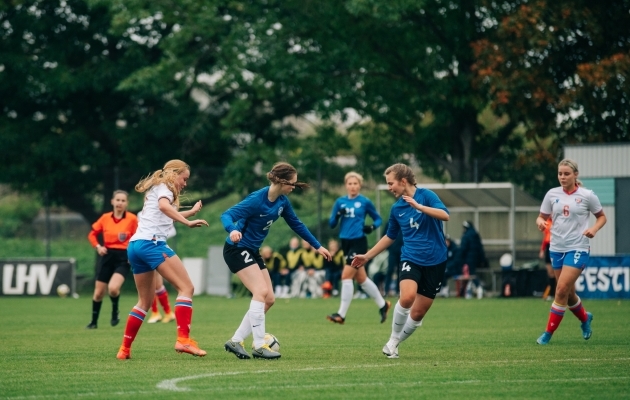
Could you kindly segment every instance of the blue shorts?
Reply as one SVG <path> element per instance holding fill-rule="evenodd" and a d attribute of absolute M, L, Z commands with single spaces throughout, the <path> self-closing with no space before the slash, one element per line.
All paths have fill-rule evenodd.
<path fill-rule="evenodd" d="M 589 259 L 590 253 L 587 251 L 579 251 L 557 252 L 550 251 L 550 255 L 552 267 L 555 270 L 561 269 L 564 266 L 572 267 L 580 269 L 584 268 Z"/>
<path fill-rule="evenodd" d="M 137 240 L 129 243 L 127 250 L 128 258 L 131 265 L 133 274 L 138 274 L 153 271 L 168 258 L 175 256 L 177 254 L 163 241 Z"/>

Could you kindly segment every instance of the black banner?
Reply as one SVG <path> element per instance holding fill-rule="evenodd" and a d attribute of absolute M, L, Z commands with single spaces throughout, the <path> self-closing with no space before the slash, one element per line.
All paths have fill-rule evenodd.
<path fill-rule="evenodd" d="M 39 259 L 35 258 L 27 259 L 0 259 L 0 295 L 5 296 L 39 295 L 44 296 L 52 295 L 57 296 L 60 285 L 63 292 L 65 284 L 70 291 L 66 295 L 71 296 L 75 293 L 76 283 L 76 262 L 74 258 L 60 259 Z"/>

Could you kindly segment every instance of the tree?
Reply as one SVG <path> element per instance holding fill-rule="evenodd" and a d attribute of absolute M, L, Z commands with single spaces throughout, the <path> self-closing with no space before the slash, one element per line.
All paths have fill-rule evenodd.
<path fill-rule="evenodd" d="M 148 46 L 140 46 L 128 35 L 110 31 L 112 15 L 108 3 L 98 2 L 91 5 L 79 0 L 62 1 L 33 0 L 17 3 L 3 3 L 0 7 L 0 35 L 2 39 L 2 58 L 0 86 L 0 130 L 3 140 L 0 155 L 4 161 L 0 167 L 0 177 L 18 190 L 41 194 L 51 203 L 65 206 L 84 215 L 88 221 L 96 220 L 95 195 L 108 199 L 114 189 L 116 171 L 122 171 L 119 175 L 122 188 L 130 190 L 140 176 L 158 168 L 169 158 L 183 158 L 192 164 L 201 159 L 206 166 L 220 165 L 224 157 L 220 137 L 207 134 L 214 129 L 211 123 L 198 122 L 197 105 L 187 93 L 181 94 L 166 90 L 154 94 L 147 90 L 127 91 L 122 83 L 130 74 L 156 62 L 161 56 L 161 50 Z M 103 208 L 108 210 L 109 204 L 104 201 Z"/>
<path fill-rule="evenodd" d="M 541 163 L 550 169 L 546 182 L 555 184 L 555 165 L 560 157 L 562 144 L 605 142 L 625 142 L 629 140 L 630 114 L 629 105 L 630 81 L 630 31 L 626 28 L 630 23 L 630 1 L 609 1 L 593 2 L 577 0 L 557 2 L 539 0 L 530 2 L 524 1 L 480 2 L 484 17 L 493 28 L 490 35 L 473 43 L 476 59 L 473 69 L 475 76 L 475 87 L 488 91 L 493 109 L 499 114 L 504 113 L 523 126 L 526 138 L 536 145 L 517 157 L 517 171 L 525 170 L 535 163 Z"/>

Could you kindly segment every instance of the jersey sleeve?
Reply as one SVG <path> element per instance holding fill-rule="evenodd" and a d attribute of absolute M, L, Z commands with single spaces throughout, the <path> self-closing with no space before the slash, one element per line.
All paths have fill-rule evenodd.
<path fill-rule="evenodd" d="M 425 190 L 424 194 L 425 198 L 428 202 L 427 206 L 434 208 L 443 210 L 448 214 L 450 214 L 447 208 L 441 200 L 437 195 L 437 194 L 430 190 Z"/>
<path fill-rule="evenodd" d="M 395 218 L 394 216 L 395 214 L 393 208 L 392 208 L 388 222 L 388 229 L 386 233 L 389 239 L 396 240 L 400 231 L 400 226 L 398 222 Z"/>
<path fill-rule="evenodd" d="M 242 219 L 245 219 L 251 215 L 257 208 L 258 202 L 255 195 L 251 194 L 240 202 L 227 210 L 222 214 L 220 218 L 225 230 L 229 233 L 233 231 L 238 229 L 234 223 Z"/>
<path fill-rule="evenodd" d="M 156 187 L 156 192 L 158 203 L 161 198 L 167 198 L 171 204 L 173 203 L 174 199 L 174 195 L 172 191 L 165 185 L 167 184 L 161 184 Z"/>
<path fill-rule="evenodd" d="M 374 227 L 377 228 L 381 226 L 382 224 L 382 219 L 381 217 L 376 210 L 376 209 L 373 203 L 368 199 L 367 198 L 366 205 L 366 211 L 368 215 L 372 218 Z"/>
<path fill-rule="evenodd" d="M 597 195 L 592 191 L 590 191 L 589 196 L 589 211 L 591 211 L 591 213 L 596 214 L 602 211 L 604 209 L 603 208 L 599 199 Z"/>
<path fill-rule="evenodd" d="M 287 200 L 283 211 L 282 216 L 285 220 L 291 229 L 303 239 L 307 241 L 316 251 L 322 246 L 304 224 L 296 215 L 289 201 Z"/>
<path fill-rule="evenodd" d="M 103 222 L 104 215 L 103 214 L 96 222 L 92 224 L 92 230 L 89 232 L 88 237 L 89 242 L 91 243 L 92 247 L 96 247 L 99 243 L 97 237 L 99 233 L 103 232 L 103 225 L 102 220 Z"/>
<path fill-rule="evenodd" d="M 339 216 L 337 216 L 340 207 L 340 203 L 339 199 L 337 199 L 334 204 L 332 209 L 331 214 L 329 221 L 329 227 L 332 229 L 336 227 L 339 220 Z"/>
<path fill-rule="evenodd" d="M 545 196 L 541 205 L 540 212 L 540 214 L 551 215 L 552 213 L 552 207 L 550 191 L 548 191 Z"/>

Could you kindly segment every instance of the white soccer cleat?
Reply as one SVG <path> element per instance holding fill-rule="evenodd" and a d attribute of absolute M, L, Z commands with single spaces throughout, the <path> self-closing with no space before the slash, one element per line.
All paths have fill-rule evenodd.
<path fill-rule="evenodd" d="M 398 343 L 394 342 L 390 339 L 384 346 L 382 350 L 383 354 L 385 354 L 388 358 L 392 359 L 396 359 L 399 358 L 398 349 Z"/>

